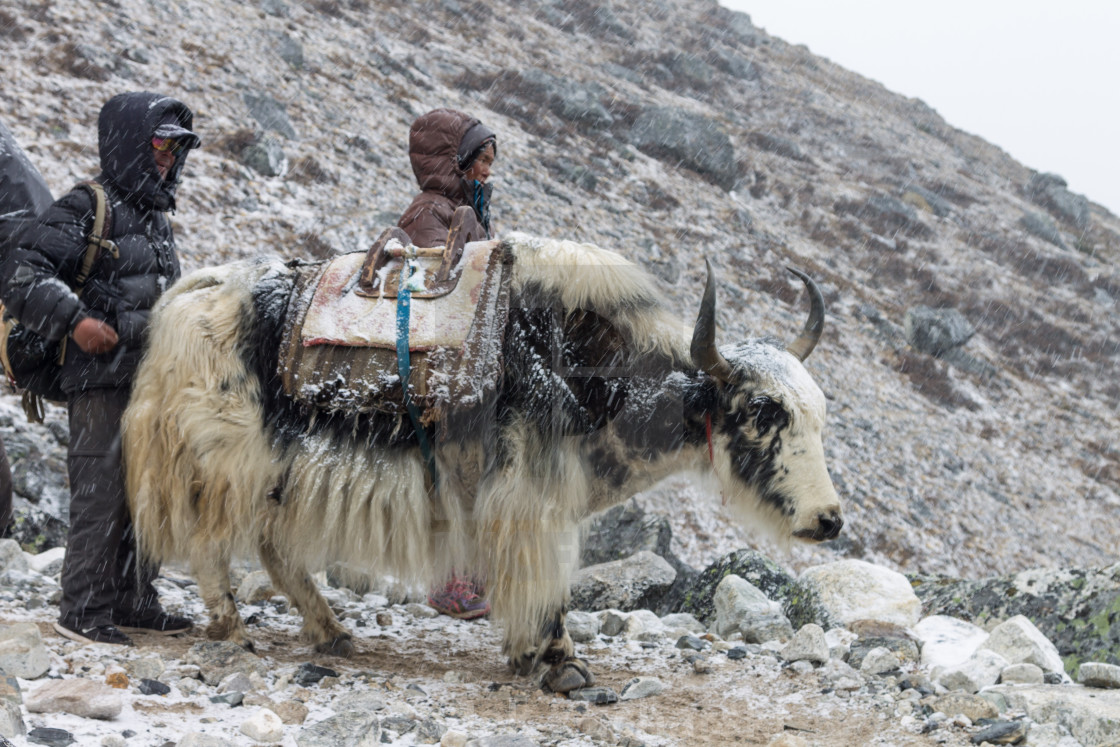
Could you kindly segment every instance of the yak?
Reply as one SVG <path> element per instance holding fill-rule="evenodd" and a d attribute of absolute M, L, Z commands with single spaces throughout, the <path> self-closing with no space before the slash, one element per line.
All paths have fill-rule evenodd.
<path fill-rule="evenodd" d="M 280 386 L 278 360 L 285 315 L 298 300 L 299 262 L 260 258 L 194 271 L 169 288 L 153 311 L 148 340 L 122 426 L 127 488 L 140 554 L 150 562 L 188 562 L 211 618 L 206 635 L 253 647 L 234 602 L 229 574 L 231 558 L 257 556 L 274 584 L 302 613 L 302 637 L 322 653 L 352 655 L 354 644 L 317 589 L 310 573 L 333 564 L 430 585 L 457 569 L 481 576 L 495 621 L 505 625 L 503 652 L 518 675 L 536 674 L 553 691 L 566 692 L 594 682 L 565 629 L 570 577 L 578 567 L 580 522 L 679 472 L 692 471 L 713 479 L 727 505 L 744 520 L 787 538 L 824 542 L 837 536 L 844 521 L 824 456 L 825 397 L 802 364 L 822 334 L 825 304 L 815 282 L 795 269 L 811 297 L 809 320 L 788 348 L 769 336 L 716 347 L 715 280 L 710 266 L 697 321 L 691 330 L 667 307 L 650 276 L 618 253 L 587 244 L 513 234 L 498 243 L 508 266 L 508 310 L 495 334 L 497 371 L 486 398 L 448 411 L 423 450 L 419 426 L 400 414 L 327 410 L 297 402 Z"/>

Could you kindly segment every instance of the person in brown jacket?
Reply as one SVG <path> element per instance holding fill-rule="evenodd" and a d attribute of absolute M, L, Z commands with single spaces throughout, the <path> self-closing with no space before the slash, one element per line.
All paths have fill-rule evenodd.
<path fill-rule="evenodd" d="M 440 108 L 418 117 L 411 126 L 409 136 L 409 153 L 411 165 L 421 190 L 397 223 L 416 246 L 427 247 L 446 245 L 454 211 L 460 206 L 471 205 L 487 237 L 491 239 L 490 204 L 492 185 L 487 184 L 497 150 L 495 133 L 477 119 L 457 110 Z M 472 578 L 456 574 L 441 588 L 430 591 L 428 602 L 436 611 L 461 619 L 472 619 L 486 615 L 490 609 L 481 583 Z"/>
<path fill-rule="evenodd" d="M 455 209 L 463 205 L 471 205 L 487 237 L 491 239 L 490 200 L 492 185 L 487 183 L 497 152 L 495 133 L 475 118 L 458 110 L 439 108 L 420 116 L 412 124 L 409 134 L 409 153 L 411 165 L 421 190 L 397 223 L 417 246 L 441 246 L 445 244 Z"/>

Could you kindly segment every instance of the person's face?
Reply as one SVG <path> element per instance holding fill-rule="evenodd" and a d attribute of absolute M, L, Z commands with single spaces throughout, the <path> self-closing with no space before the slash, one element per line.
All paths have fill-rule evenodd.
<path fill-rule="evenodd" d="M 166 179 L 174 163 L 181 146 L 174 140 L 163 138 L 152 138 L 152 144 L 153 154 L 157 169 L 162 179 Z"/>
<path fill-rule="evenodd" d="M 465 176 L 468 181 L 477 181 L 484 184 L 490 176 L 495 157 L 494 149 L 492 145 L 488 145 L 483 152 L 479 155 L 471 166 L 466 172 Z"/>

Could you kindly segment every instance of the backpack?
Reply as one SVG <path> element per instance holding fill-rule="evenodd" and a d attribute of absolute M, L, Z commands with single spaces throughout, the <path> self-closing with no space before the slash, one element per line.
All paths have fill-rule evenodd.
<path fill-rule="evenodd" d="M 61 387 L 61 369 L 65 359 L 67 338 L 57 341 L 49 341 L 20 323 L 4 310 L 0 336 L 0 362 L 9 383 L 14 390 L 21 393 L 23 407 L 29 422 L 41 423 L 45 414 L 43 400 L 63 403 L 68 399 Z M 114 257 L 120 256 L 117 247 L 108 237 L 111 233 L 111 211 L 102 185 L 93 179 L 79 184 L 75 188 L 84 188 L 92 194 L 94 205 L 94 222 L 87 239 L 87 246 L 81 269 L 72 287 L 76 295 L 80 296 L 94 264 L 104 248 Z"/>

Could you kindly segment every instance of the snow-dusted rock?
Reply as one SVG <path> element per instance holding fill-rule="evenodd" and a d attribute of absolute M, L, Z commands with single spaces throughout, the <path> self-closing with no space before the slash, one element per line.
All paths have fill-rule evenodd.
<path fill-rule="evenodd" d="M 23 551 L 18 542 L 12 539 L 0 539 L 0 573 L 12 570 L 24 572 L 29 571 L 29 564 L 27 556 Z"/>
<path fill-rule="evenodd" d="M 647 550 L 642 550 L 626 558 L 586 567 L 578 571 L 571 584 L 571 606 L 576 609 L 597 610 L 609 608 L 627 611 L 649 606 L 669 589 L 676 577 L 676 571 L 665 559 Z"/>
<path fill-rule="evenodd" d="M 793 628 L 789 620 L 784 614 L 780 605 L 770 600 L 754 585 L 734 574 L 728 574 L 717 586 L 713 599 L 716 615 L 713 627 L 716 634 L 725 637 L 738 631 L 747 643 L 760 643 L 770 640 L 788 640 L 793 634 Z"/>
<path fill-rule="evenodd" d="M 1018 615 L 995 627 L 980 648 L 990 650 L 999 654 L 1010 663 L 1032 662 L 1046 672 L 1064 673 L 1064 665 L 1056 647 L 1035 626 L 1027 617 Z"/>
<path fill-rule="evenodd" d="M 20 705 L 14 702 L 5 699 L 0 701 L 0 736 L 7 738 L 22 736 L 26 733 L 26 727 L 23 720 Z"/>
<path fill-rule="evenodd" d="M 906 577 L 895 571 L 860 560 L 843 560 L 806 569 L 798 579 L 816 592 L 822 605 L 835 619 L 846 625 L 858 620 L 875 620 L 893 623 L 910 628 L 918 622 L 921 609 L 921 603 Z"/>
<path fill-rule="evenodd" d="M 235 597 L 240 603 L 255 604 L 266 601 L 277 593 L 272 584 L 271 580 L 266 571 L 256 570 L 246 575 L 238 585 Z"/>
<path fill-rule="evenodd" d="M 796 632 L 788 644 L 781 649 L 780 656 L 787 662 L 807 661 L 816 664 L 823 664 L 829 660 L 829 648 L 822 628 L 814 623 L 809 623 Z"/>
<path fill-rule="evenodd" d="M 885 647 L 877 647 L 870 650 L 863 658 L 860 664 L 860 672 L 869 675 L 879 675 L 898 670 L 902 664 L 897 653 Z"/>
<path fill-rule="evenodd" d="M 659 694 L 664 690 L 664 684 L 660 679 L 653 677 L 635 677 L 624 684 L 619 694 L 619 699 L 623 701 L 632 700 L 648 697 Z"/>
<path fill-rule="evenodd" d="M 279 741 L 283 738 L 284 726 L 278 715 L 266 708 L 261 708 L 242 723 L 239 731 L 257 742 L 267 742 L 274 743 Z"/>
<path fill-rule="evenodd" d="M 1002 671 L 1009 663 L 1003 656 L 991 650 L 982 648 L 976 651 L 968 659 L 954 666 L 933 670 L 935 682 L 950 690 L 961 690 L 971 694 L 997 682 Z"/>
<path fill-rule="evenodd" d="M 24 679 L 36 679 L 43 676 L 50 668 L 50 657 L 42 641 L 38 626 L 32 623 L 17 623 L 13 625 L 0 627 L 0 671 Z"/>
<path fill-rule="evenodd" d="M 102 683 L 80 678 L 51 680 L 29 694 L 24 702 L 29 713 L 70 713 L 84 718 L 103 719 L 112 719 L 120 715 L 124 704 L 119 691 Z"/>
<path fill-rule="evenodd" d="M 56 576 L 60 573 L 65 555 L 65 547 L 54 547 L 37 554 L 31 554 L 27 556 L 28 562 L 30 569 L 42 575 L 50 577 Z"/>
<path fill-rule="evenodd" d="M 644 609 L 639 609 L 632 612 L 628 615 L 622 633 L 627 639 L 643 641 L 656 641 L 664 635 L 665 629 L 660 619 L 654 612 Z"/>
<path fill-rule="evenodd" d="M 1036 665 L 1025 662 L 1009 665 L 1001 673 L 999 682 L 1002 684 L 1042 684 L 1044 680 L 1044 673 L 1042 669 Z"/>
<path fill-rule="evenodd" d="M 572 640 L 577 643 L 585 643 L 595 640 L 600 630 L 600 619 L 595 615 L 586 611 L 572 610 L 566 615 L 565 626 Z"/>
<path fill-rule="evenodd" d="M 295 737 L 298 747 L 337 747 L 342 744 L 351 747 L 380 747 L 381 739 L 381 727 L 377 716 L 363 711 L 348 710 L 301 729 Z"/>
<path fill-rule="evenodd" d="M 600 633 L 606 636 L 611 637 L 619 635 L 625 627 L 628 614 L 618 610 L 612 609 L 608 609 L 595 613 L 600 622 Z"/>
<path fill-rule="evenodd" d="M 921 664 L 929 668 L 938 667 L 952 667 L 965 661 L 986 641 L 989 635 L 983 628 L 959 619 L 942 615 L 933 615 L 921 619 L 912 629 L 921 644 Z"/>
<path fill-rule="evenodd" d="M 1108 689 L 1120 689 L 1120 666 L 1106 663 L 1094 662 L 1085 662 L 1080 665 L 1078 672 L 1078 681 L 1082 684 L 1090 687 Z"/>

